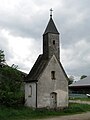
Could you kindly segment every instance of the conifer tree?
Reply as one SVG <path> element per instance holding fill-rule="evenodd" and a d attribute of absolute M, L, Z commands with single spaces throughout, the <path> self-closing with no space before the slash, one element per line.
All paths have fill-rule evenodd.
<path fill-rule="evenodd" d="M 0 50 L 0 64 L 4 63 L 5 62 L 5 58 L 4 51 L 2 50 Z"/>

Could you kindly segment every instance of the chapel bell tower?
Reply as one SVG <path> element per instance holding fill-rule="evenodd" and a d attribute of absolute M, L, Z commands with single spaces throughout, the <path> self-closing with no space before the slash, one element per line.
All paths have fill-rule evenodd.
<path fill-rule="evenodd" d="M 59 33 L 56 27 L 52 18 L 52 9 L 50 9 L 50 19 L 47 26 L 45 31 L 43 35 L 43 54 L 45 58 L 46 59 L 48 59 L 51 58 L 54 54 L 59 61 L 60 59 L 60 55 L 59 40 Z"/>

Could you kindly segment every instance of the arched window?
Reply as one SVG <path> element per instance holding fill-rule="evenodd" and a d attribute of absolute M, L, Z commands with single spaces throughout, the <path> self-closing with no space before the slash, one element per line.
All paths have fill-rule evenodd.
<path fill-rule="evenodd" d="M 51 79 L 54 80 L 55 80 L 55 71 L 51 71 Z"/>
<path fill-rule="evenodd" d="M 31 97 L 32 95 L 32 86 L 30 84 L 29 89 L 29 96 L 27 97 Z"/>
<path fill-rule="evenodd" d="M 53 45 L 55 45 L 55 40 L 53 40 Z"/>

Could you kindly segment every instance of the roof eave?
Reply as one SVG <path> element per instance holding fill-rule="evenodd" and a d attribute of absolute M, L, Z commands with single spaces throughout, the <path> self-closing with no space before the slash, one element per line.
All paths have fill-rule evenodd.
<path fill-rule="evenodd" d="M 39 81 L 37 80 L 26 80 L 23 82 L 28 83 L 33 83 L 34 81 L 34 83 Z"/>
<path fill-rule="evenodd" d="M 57 33 L 51 32 L 47 32 L 42 35 L 50 34 L 48 33 L 53 34 L 59 34 L 57 35 L 61 34 L 59 32 Z"/>

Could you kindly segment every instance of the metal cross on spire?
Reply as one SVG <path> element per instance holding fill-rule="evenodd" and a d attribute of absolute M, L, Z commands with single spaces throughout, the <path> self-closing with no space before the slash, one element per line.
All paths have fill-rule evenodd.
<path fill-rule="evenodd" d="M 52 18 L 52 11 L 53 11 L 51 7 L 50 12 L 50 18 Z"/>

